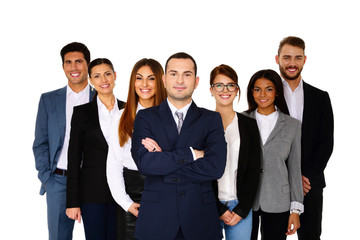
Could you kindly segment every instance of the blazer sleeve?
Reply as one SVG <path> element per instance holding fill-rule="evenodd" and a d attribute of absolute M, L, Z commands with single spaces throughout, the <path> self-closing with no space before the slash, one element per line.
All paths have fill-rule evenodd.
<path fill-rule="evenodd" d="M 46 107 L 44 94 L 42 94 L 39 103 L 36 121 L 35 130 L 35 138 L 33 143 L 33 147 L 32 147 L 35 159 L 35 165 L 38 172 L 38 177 L 43 185 L 46 183 L 50 177 L 51 173 L 50 160 L 49 139 L 48 132 L 48 113 Z"/>
<path fill-rule="evenodd" d="M 310 183 L 314 180 L 321 176 L 333 151 L 333 147 L 334 141 L 333 137 L 334 127 L 334 121 L 333 112 L 331 104 L 330 98 L 327 92 L 324 92 L 323 98 L 318 111 L 322 111 L 321 117 L 320 122 L 321 120 L 320 128 L 318 129 L 319 133 L 316 146 L 311 146 L 312 151 L 311 154 L 307 154 L 310 159 L 306 159 L 307 165 L 303 167 L 303 175 L 310 179 Z M 303 140 L 306 141 L 306 139 Z"/>
<path fill-rule="evenodd" d="M 209 126 L 208 134 L 204 143 L 204 157 L 191 162 L 192 163 L 188 164 L 165 176 L 164 177 L 164 181 L 168 183 L 173 183 L 177 184 L 197 182 L 210 181 L 215 179 L 219 179 L 223 174 L 225 168 L 226 160 L 226 155 L 227 151 L 222 122 L 220 115 L 217 113 L 212 115 L 211 123 Z"/>
<path fill-rule="evenodd" d="M 81 128 L 83 115 L 79 108 L 75 107 L 74 108 L 71 123 L 71 127 L 68 154 L 67 182 L 66 208 L 80 207 L 80 170 L 82 161 L 83 149 L 83 133 Z"/>
<path fill-rule="evenodd" d="M 157 140 L 153 135 L 151 129 L 151 124 L 148 117 L 144 111 L 139 111 L 136 116 L 134 123 L 134 131 L 132 137 L 132 146 L 131 150 L 132 156 L 137 166 L 139 171 L 144 175 L 165 175 L 175 171 L 183 166 L 193 162 L 192 154 L 190 148 L 186 148 L 176 149 L 171 152 L 166 151 L 160 152 L 150 152 L 142 145 L 141 141 L 147 137 Z"/>
<path fill-rule="evenodd" d="M 242 139 L 241 142 L 247 141 L 251 144 L 246 146 L 248 148 L 242 151 L 247 151 L 248 155 L 242 155 L 240 151 L 239 157 L 244 157 L 247 159 L 240 159 L 246 163 L 245 165 L 239 163 L 239 166 L 244 166 L 245 170 L 241 171 L 245 176 L 238 176 L 237 189 L 237 194 L 239 202 L 235 207 L 233 211 L 243 218 L 246 218 L 253 205 L 253 204 L 258 187 L 260 171 L 261 157 L 262 153 L 260 143 L 260 136 L 257 125 L 256 120 L 248 118 L 248 125 L 244 131 L 246 130 L 247 134 L 244 136 L 249 139 Z M 239 178 L 243 179 L 240 183 Z"/>
<path fill-rule="evenodd" d="M 301 173 L 301 125 L 299 121 L 296 126 L 296 130 L 294 138 L 291 147 L 289 156 L 287 160 L 288 174 L 290 186 L 291 195 L 290 197 L 291 202 L 297 201 L 295 202 L 303 203 L 303 191 Z"/>

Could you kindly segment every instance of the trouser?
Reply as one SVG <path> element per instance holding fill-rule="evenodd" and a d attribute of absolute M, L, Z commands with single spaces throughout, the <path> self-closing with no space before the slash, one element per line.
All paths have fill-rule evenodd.
<path fill-rule="evenodd" d="M 67 177 L 63 175 L 53 174 L 48 181 L 45 186 L 47 203 L 47 216 L 48 220 L 49 240 L 71 240 L 74 226 L 74 220 L 68 218 L 66 214 L 66 187 Z"/>
<path fill-rule="evenodd" d="M 258 240 L 259 218 L 261 222 L 260 230 L 261 234 L 261 240 L 285 240 L 287 236 L 286 236 L 288 224 L 289 216 L 289 211 L 281 213 L 268 213 L 263 211 L 261 209 L 253 212 L 253 226 L 252 231 L 251 240 Z"/>
<path fill-rule="evenodd" d="M 301 226 L 297 232 L 299 240 L 320 240 L 321 230 L 322 232 L 321 226 L 322 220 L 323 198 L 323 188 L 317 189 L 314 188 L 309 191 L 304 198 L 304 213 L 300 215 L 300 222 Z"/>

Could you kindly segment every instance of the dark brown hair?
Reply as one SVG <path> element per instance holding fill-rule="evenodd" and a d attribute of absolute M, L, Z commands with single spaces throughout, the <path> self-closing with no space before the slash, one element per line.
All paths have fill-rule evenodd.
<path fill-rule="evenodd" d="M 278 54 L 280 57 L 280 53 L 283 46 L 287 44 L 293 46 L 301 48 L 304 52 L 305 54 L 305 43 L 301 38 L 293 36 L 290 36 L 285 38 L 280 42 L 278 50 Z"/>
<path fill-rule="evenodd" d="M 124 111 L 121 117 L 118 130 L 120 146 L 124 146 L 128 139 L 132 137 L 133 127 L 136 114 L 137 106 L 139 101 L 139 97 L 136 93 L 135 89 L 135 85 L 136 75 L 139 69 L 144 66 L 149 66 L 152 71 L 153 71 L 156 83 L 156 91 L 153 106 L 159 105 L 163 101 L 166 99 L 167 95 L 162 79 L 164 72 L 162 67 L 160 63 L 153 59 L 144 58 L 138 61 L 134 66 L 131 73 L 127 100 Z"/>

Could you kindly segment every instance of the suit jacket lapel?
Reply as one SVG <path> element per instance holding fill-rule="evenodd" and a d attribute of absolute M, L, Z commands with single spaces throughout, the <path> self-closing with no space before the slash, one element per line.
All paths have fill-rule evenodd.
<path fill-rule="evenodd" d="M 188 110 L 181 129 L 180 134 L 178 138 L 178 142 L 187 143 L 187 141 L 191 135 L 193 130 L 191 127 L 194 122 L 198 119 L 199 110 L 197 106 L 193 101 L 192 103 Z"/>
<path fill-rule="evenodd" d="M 98 140 L 99 140 L 104 147 L 106 147 L 108 146 L 105 138 L 102 132 L 99 120 L 98 108 L 97 103 L 97 98 L 93 99 L 90 105 L 90 108 L 89 117 L 92 127 L 93 127 Z"/>
<path fill-rule="evenodd" d="M 270 142 L 281 130 L 285 125 L 285 118 L 284 114 L 280 111 L 278 111 L 279 115 L 276 123 L 274 128 L 271 132 L 265 144 L 264 145 L 264 146 Z"/>
<path fill-rule="evenodd" d="M 159 111 L 160 119 L 164 128 L 166 134 L 168 138 L 168 141 L 170 145 L 170 147 L 173 147 L 173 145 L 178 137 L 177 126 L 175 122 L 170 109 L 168 105 L 167 100 L 166 100 L 162 102 L 159 107 Z"/>
<path fill-rule="evenodd" d="M 60 137 L 61 143 L 63 143 L 65 135 L 66 127 L 66 92 L 67 87 L 65 85 L 65 87 L 61 89 L 57 92 L 56 99 L 56 112 L 58 121 Z"/>

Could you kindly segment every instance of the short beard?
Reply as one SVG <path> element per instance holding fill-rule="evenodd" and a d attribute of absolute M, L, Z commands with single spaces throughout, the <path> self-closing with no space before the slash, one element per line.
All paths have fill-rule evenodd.
<path fill-rule="evenodd" d="M 285 78 L 287 80 L 295 80 L 301 75 L 302 69 L 301 67 L 301 69 L 297 68 L 298 69 L 298 73 L 293 77 L 289 76 L 286 72 L 282 67 L 279 67 L 280 72 L 284 79 Z"/>

